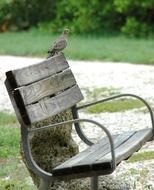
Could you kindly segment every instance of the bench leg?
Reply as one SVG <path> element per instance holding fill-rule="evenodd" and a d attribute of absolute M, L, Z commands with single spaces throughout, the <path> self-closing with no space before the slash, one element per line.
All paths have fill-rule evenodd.
<path fill-rule="evenodd" d="M 42 179 L 40 181 L 40 185 L 38 189 L 39 190 L 48 190 L 50 185 L 50 181 Z"/>
<path fill-rule="evenodd" d="M 95 176 L 91 178 L 91 190 L 98 190 L 98 176 Z"/>

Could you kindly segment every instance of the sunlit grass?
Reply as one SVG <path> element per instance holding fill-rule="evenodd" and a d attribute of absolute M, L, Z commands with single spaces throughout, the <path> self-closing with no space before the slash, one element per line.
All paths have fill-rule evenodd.
<path fill-rule="evenodd" d="M 36 190 L 31 180 L 30 179 L 29 174 L 26 168 L 22 162 L 21 163 L 20 150 L 20 132 L 19 125 L 14 114 L 10 114 L 5 112 L 0 112 L 0 189 L 5 190 L 5 189 L 10 190 L 22 190 L 20 189 L 27 190 Z"/>
<path fill-rule="evenodd" d="M 83 35 L 85 36 L 80 36 L 70 35 L 69 40 L 68 46 L 64 51 L 67 58 L 71 59 L 88 60 L 100 60 L 124 62 L 138 63 L 149 64 L 154 64 L 154 38 L 146 39 L 138 39 L 132 38 L 130 39 L 121 35 L 113 36 L 89 36 Z M 2 44 L 0 48 L 0 54 L 7 54 L 25 56 L 42 56 L 46 57 L 48 48 L 50 47 L 53 42 L 58 36 L 48 33 L 44 33 L 36 30 L 32 30 L 28 32 L 8 33 L 0 34 L 0 44 Z"/>
<path fill-rule="evenodd" d="M 139 108 L 143 107 L 143 103 L 139 102 L 138 100 L 128 99 L 121 99 L 117 100 L 108 102 L 104 102 L 104 103 L 97 104 L 86 109 L 86 112 L 91 113 L 112 112 L 110 113 L 115 112 L 119 112 L 128 110 L 133 109 Z"/>
<path fill-rule="evenodd" d="M 16 126 L 18 126 L 15 115 L 6 113 L 4 112 L 0 112 L 0 158 L 8 157 L 13 156 L 15 156 L 20 153 L 19 152 L 20 131 L 18 127 Z"/>
<path fill-rule="evenodd" d="M 5 159 L 0 158 L 0 189 L 3 190 L 7 189 L 8 190 L 36 190 L 36 189 L 33 183 L 25 166 L 21 160 L 21 159 L 18 155 L 18 157 L 5 158 Z"/>
<path fill-rule="evenodd" d="M 154 151 L 146 151 L 144 152 L 136 153 L 131 156 L 128 160 L 128 162 L 132 163 L 135 162 L 149 160 L 153 160 L 154 158 Z"/>
<path fill-rule="evenodd" d="M 105 102 L 97 104 L 96 104 L 85 109 L 86 112 L 96 114 L 94 113 L 112 112 L 119 112 L 134 109 L 143 107 L 145 105 L 140 101 L 135 99 L 129 98 L 120 98 Z M 109 97 L 120 94 L 120 89 L 111 87 L 107 88 L 108 87 L 103 87 L 101 88 L 97 88 L 89 89 L 87 88 L 83 89 L 83 91 L 85 94 L 85 96 L 86 102 L 90 102 L 103 99 Z"/>
<path fill-rule="evenodd" d="M 0 125 L 14 124 L 16 124 L 17 120 L 16 121 L 16 116 L 14 114 L 10 114 L 5 112 L 0 112 Z"/>

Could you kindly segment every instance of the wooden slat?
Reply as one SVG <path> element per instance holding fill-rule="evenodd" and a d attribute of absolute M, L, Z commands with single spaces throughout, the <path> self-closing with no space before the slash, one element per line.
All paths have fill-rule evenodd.
<path fill-rule="evenodd" d="M 85 157 L 85 159 L 80 162 L 77 163 L 75 167 L 82 167 L 82 165 L 86 165 L 87 163 L 90 164 L 94 163 L 96 160 L 104 156 L 110 152 L 111 152 L 110 143 L 109 145 L 109 141 L 110 140 L 106 139 L 107 143 L 106 145 L 101 147 L 97 150 L 94 151 L 93 154 L 90 155 L 90 157 Z M 131 136 L 136 132 L 132 131 L 127 131 L 129 132 L 126 132 L 122 134 L 116 135 L 113 139 L 115 148 L 119 147 L 119 146 L 130 138 L 131 138 Z"/>
<path fill-rule="evenodd" d="M 96 160 L 98 157 L 102 157 L 103 155 L 108 153 L 109 151 L 110 153 L 110 148 L 109 141 L 107 137 L 105 137 L 102 139 L 97 143 L 93 145 L 87 149 L 76 156 L 75 156 L 71 159 L 68 160 L 70 161 L 67 161 L 60 165 L 59 168 L 66 167 L 73 167 L 73 165 L 83 165 L 87 163 L 89 164 Z M 135 133 L 131 131 L 132 132 L 126 132 L 125 134 L 121 135 L 114 135 L 113 137 L 114 143 L 116 147 L 120 145 L 123 141 L 127 139 L 132 135 Z M 57 170 L 58 168 L 58 167 L 56 168 Z"/>
<path fill-rule="evenodd" d="M 24 114 L 26 113 L 25 106 L 24 108 L 23 106 L 21 110 L 18 109 L 17 103 L 14 98 L 13 95 L 13 89 L 12 89 L 10 84 L 7 78 L 5 81 L 5 85 L 9 96 L 14 109 L 17 117 L 20 124 L 23 124 L 23 115 L 25 115 L 24 117 L 25 122 L 26 120 L 25 124 L 30 123 L 28 116 Z M 20 105 L 20 106 L 22 105 L 22 101 Z M 17 102 L 20 103 L 20 102 L 21 101 Z"/>
<path fill-rule="evenodd" d="M 11 83 L 11 86 L 14 88 L 30 84 L 39 80 L 47 77 L 63 70 L 69 67 L 69 66 L 63 54 L 62 54 L 55 56 L 48 59 L 42 62 L 37 64 L 31 65 L 27 67 L 22 68 L 11 71 L 6 72 L 6 75 L 8 79 Z"/>
<path fill-rule="evenodd" d="M 151 128 L 147 129 L 143 129 L 138 131 L 130 138 L 118 147 L 115 149 L 116 159 L 116 164 L 120 163 L 122 160 L 126 159 L 131 156 L 134 152 L 138 151 L 142 146 L 146 142 L 151 139 L 153 135 L 152 130 Z M 103 157 L 99 159 L 95 162 L 96 167 L 98 165 L 96 164 L 101 164 L 101 163 L 106 161 L 107 160 L 111 160 L 111 156 L 112 155 L 108 154 Z"/>
<path fill-rule="evenodd" d="M 96 160 L 109 153 L 110 151 L 110 147 L 109 142 L 107 137 L 106 137 L 101 140 L 100 141 L 100 142 L 93 145 L 84 151 L 75 156 L 54 169 L 53 171 L 53 175 L 73 175 L 71 174 L 75 173 L 75 176 L 78 172 L 80 176 L 81 171 L 82 172 L 91 172 L 92 170 L 92 166 L 95 161 Z M 114 135 L 113 138 L 115 147 L 119 147 L 122 143 L 129 139 L 135 132 L 131 131 L 118 135 Z M 109 166 L 111 166 L 111 158 L 108 163 L 104 163 L 103 167 L 103 171 L 104 169 L 106 173 Z M 87 173 L 86 175 L 88 175 Z M 111 168 L 110 169 L 111 171 Z M 90 176 L 90 173 L 89 174 Z"/>
<path fill-rule="evenodd" d="M 95 153 L 95 148 L 93 147 L 97 146 L 96 151 L 100 150 L 101 153 L 103 149 L 99 149 L 100 148 L 100 142 L 97 144 L 93 145 L 86 150 L 80 153 L 76 156 L 67 161 L 59 166 L 53 169 L 53 177 L 63 179 L 63 177 L 69 179 L 77 178 L 82 177 L 90 177 L 94 175 L 104 175 L 112 173 L 111 155 L 110 151 L 105 148 L 104 148 L 104 154 Z M 116 164 L 117 164 L 121 161 L 127 158 L 133 153 L 139 149 L 144 143 L 152 138 L 153 132 L 152 134 L 152 129 L 145 129 L 135 132 L 126 132 L 122 134 L 114 136 L 114 140 L 116 157 Z M 92 151 L 95 158 L 91 160 Z M 102 145 L 104 146 L 104 145 L 104 141 Z M 105 146 L 107 146 L 106 142 Z M 102 154 L 102 155 L 100 158 L 100 155 Z M 80 156 L 81 154 L 81 158 L 80 160 Z M 92 149 L 93 151 L 89 150 Z M 83 158 L 84 162 L 82 160 Z M 79 164 L 82 163 L 82 165 Z"/>
<path fill-rule="evenodd" d="M 43 98 L 58 93 L 58 92 L 63 90 L 76 84 L 76 82 L 74 77 L 70 69 L 67 69 L 60 73 L 53 75 L 52 76 L 42 80 L 21 88 L 17 89 L 21 95 L 22 98 L 25 105 L 28 105 L 38 101 Z"/>
<path fill-rule="evenodd" d="M 95 151 L 99 151 L 102 147 L 106 147 L 106 146 L 108 143 L 108 139 L 109 138 L 105 137 L 104 138 L 94 145 L 93 145 L 89 147 L 85 150 L 81 152 L 67 161 L 66 161 L 62 164 L 59 166 L 55 168 L 54 169 L 54 170 L 58 170 L 58 169 L 67 167 L 71 167 L 76 164 L 85 159 L 87 159 L 88 162 L 90 157 L 91 159 L 91 157 L 94 153 Z M 118 136 L 116 135 L 112 138 L 116 138 Z"/>
<path fill-rule="evenodd" d="M 45 98 L 44 100 L 40 100 L 38 103 L 26 106 L 27 113 L 31 122 L 32 123 L 36 122 L 57 114 L 64 110 L 69 108 L 76 104 L 78 102 L 83 99 L 83 97 L 79 88 L 77 85 L 76 85 L 71 88 L 67 90 L 62 92 L 62 93 L 57 95 L 57 96 L 49 98 Z"/>

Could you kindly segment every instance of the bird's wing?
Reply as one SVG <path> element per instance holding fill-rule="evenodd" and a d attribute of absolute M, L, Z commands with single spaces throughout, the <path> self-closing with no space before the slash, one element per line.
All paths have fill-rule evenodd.
<path fill-rule="evenodd" d="M 67 42 L 65 38 L 59 38 L 53 45 L 52 49 L 56 50 L 60 50 L 65 48 L 67 44 Z"/>

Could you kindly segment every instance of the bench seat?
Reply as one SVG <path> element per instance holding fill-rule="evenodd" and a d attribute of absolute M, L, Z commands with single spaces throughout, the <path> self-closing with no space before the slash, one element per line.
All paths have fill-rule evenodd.
<path fill-rule="evenodd" d="M 112 163 L 110 151 L 110 147 L 109 142 L 107 137 L 102 138 L 98 143 L 94 144 L 62 164 L 56 167 L 52 170 L 53 177 L 58 178 L 65 178 L 70 179 L 82 177 L 84 176 L 89 177 L 96 175 L 104 175 L 112 173 L 113 169 L 112 168 Z M 121 134 L 117 134 L 112 136 L 114 143 L 115 149 L 116 165 L 118 165 L 121 161 L 130 157 L 134 152 L 139 150 L 144 143 L 152 139 L 152 129 L 146 128 L 148 129 L 144 129 L 137 131 L 131 131 L 125 132 Z"/>

